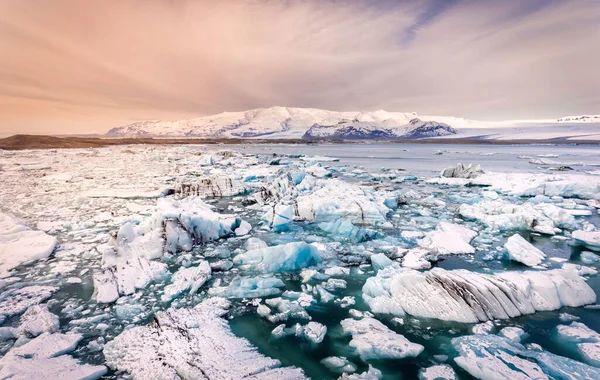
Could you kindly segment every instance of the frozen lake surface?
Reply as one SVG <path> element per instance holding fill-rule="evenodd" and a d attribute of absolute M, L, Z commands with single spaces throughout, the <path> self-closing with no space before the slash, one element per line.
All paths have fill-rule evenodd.
<path fill-rule="evenodd" d="M 118 146 L 96 149 L 0 151 L 0 378 L 269 379 L 429 379 L 511 378 L 600 379 L 600 321 L 596 295 L 600 289 L 600 146 L 512 145 L 348 144 L 292 145 L 247 145 L 171 146 Z"/>

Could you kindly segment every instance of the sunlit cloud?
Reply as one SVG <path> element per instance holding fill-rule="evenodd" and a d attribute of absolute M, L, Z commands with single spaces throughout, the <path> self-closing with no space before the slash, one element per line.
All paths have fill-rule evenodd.
<path fill-rule="evenodd" d="M 104 132 L 108 128 L 137 120 L 182 118 L 275 105 L 343 110 L 368 110 L 381 109 L 488 119 L 554 117 L 569 114 L 599 112 L 600 96 L 600 53 L 597 47 L 600 36 L 600 2 L 583 0 L 487 1 L 434 0 L 422 1 L 282 1 L 268 0 L 234 1 L 173 1 L 53 0 L 25 1 L 7 0 L 0 3 L 0 132 L 22 131 L 64 133 Z"/>

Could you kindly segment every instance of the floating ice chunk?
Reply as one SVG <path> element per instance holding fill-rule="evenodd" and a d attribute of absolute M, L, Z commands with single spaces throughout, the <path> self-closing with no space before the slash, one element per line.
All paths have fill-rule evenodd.
<path fill-rule="evenodd" d="M 444 364 L 440 365 L 436 365 L 426 368 L 421 369 L 418 376 L 420 380 L 456 380 L 457 378 L 456 374 L 451 366 Z"/>
<path fill-rule="evenodd" d="M 490 335 L 474 335 L 455 338 L 451 342 L 460 355 L 454 359 L 457 365 L 476 378 L 481 379 L 517 379 L 521 380 L 536 379 L 548 379 L 538 364 L 518 356 L 516 356 L 526 349 L 517 343 L 512 343 L 508 339 Z"/>
<path fill-rule="evenodd" d="M 426 233 L 424 238 L 418 241 L 419 246 L 440 254 L 470 254 L 475 252 L 474 248 L 469 244 L 474 237 L 477 236 L 477 232 L 460 225 L 446 222 L 442 222 L 437 226 L 436 230 Z"/>
<path fill-rule="evenodd" d="M 167 251 L 173 254 L 182 251 L 189 251 L 192 249 L 193 243 L 192 239 L 190 235 L 181 224 L 178 220 L 169 219 L 165 221 L 165 227 L 166 245 Z"/>
<path fill-rule="evenodd" d="M 303 333 L 305 338 L 311 342 L 315 344 L 321 343 L 324 339 L 327 332 L 327 328 L 325 325 L 315 322 L 310 321 L 303 329 Z"/>
<path fill-rule="evenodd" d="M 172 284 L 166 286 L 162 298 L 162 302 L 168 302 L 182 293 L 189 290 L 190 295 L 194 293 L 211 278 L 211 267 L 207 261 L 202 261 L 199 266 L 185 268 L 181 268 L 172 276 Z"/>
<path fill-rule="evenodd" d="M 26 264 L 49 257 L 54 250 L 57 244 L 57 238 L 46 234 L 45 232 L 32 230 L 7 215 L 0 213 L 0 277 L 8 277 L 9 271 L 20 265 Z"/>
<path fill-rule="evenodd" d="M 400 359 L 408 357 L 416 357 L 423 351 L 424 347 L 418 344 L 411 342 L 401 335 L 396 333 L 388 328 L 378 320 L 371 318 L 364 318 L 359 320 L 347 319 L 341 321 L 342 328 L 344 333 L 352 335 L 352 339 L 349 344 L 351 347 L 355 348 L 362 360 L 379 359 Z"/>
<path fill-rule="evenodd" d="M 261 298 L 280 294 L 281 290 L 278 288 L 286 287 L 282 280 L 272 277 L 254 277 L 250 278 L 234 278 L 227 287 L 220 287 L 208 289 L 209 294 L 229 298 Z"/>
<path fill-rule="evenodd" d="M 341 279 L 328 279 L 324 286 L 325 289 L 329 291 L 336 291 L 341 289 L 345 289 L 347 287 L 347 283 L 345 280 Z"/>
<path fill-rule="evenodd" d="M 347 240 L 358 243 L 382 237 L 382 235 L 378 232 L 370 229 L 366 229 L 355 226 L 349 221 L 341 219 L 329 222 L 323 222 L 318 224 L 318 227 L 325 232 L 333 236 L 337 239 L 343 240 Z"/>
<path fill-rule="evenodd" d="M 402 266 L 408 268 L 418 270 L 431 268 L 431 261 L 436 261 L 438 256 L 427 249 L 421 248 L 413 248 L 408 251 L 404 256 L 402 260 Z"/>
<path fill-rule="evenodd" d="M 582 261 L 586 264 L 593 264 L 600 263 L 600 256 L 591 252 L 586 251 L 582 252 L 581 251 L 580 257 Z"/>
<path fill-rule="evenodd" d="M 563 263 L 561 267 L 563 269 L 570 270 L 575 272 L 579 275 L 581 276 L 596 275 L 599 271 L 595 268 L 582 265 L 570 263 Z"/>
<path fill-rule="evenodd" d="M 447 168 L 440 173 L 441 177 L 452 178 L 475 178 L 483 174 L 483 170 L 481 169 L 479 165 L 474 166 L 470 164 L 466 165 L 460 163 L 454 167 Z"/>
<path fill-rule="evenodd" d="M 475 323 L 495 319 L 506 319 L 539 311 L 555 310 L 564 306 L 575 307 L 595 303 L 596 295 L 589 285 L 573 271 L 560 269 L 547 271 L 505 272 L 492 275 L 460 270 L 447 271 L 438 267 L 426 272 L 406 270 L 395 273 L 384 273 L 368 280 L 363 287 L 363 297 L 372 308 L 372 297 L 377 300 L 376 306 L 393 303 L 394 307 L 387 311 L 399 316 L 406 314 L 424 318 L 433 318 L 458 322 Z"/>
<path fill-rule="evenodd" d="M 600 231 L 589 231 L 577 230 L 572 233 L 573 239 L 579 244 L 584 246 L 589 249 L 596 251 L 600 251 Z"/>
<path fill-rule="evenodd" d="M 107 271 L 94 273 L 93 277 L 94 291 L 94 295 L 96 302 L 101 303 L 111 303 L 115 301 L 119 298 L 119 292 L 118 288 L 117 281 L 112 270 L 108 269 Z"/>
<path fill-rule="evenodd" d="M 510 259 L 524 264 L 528 266 L 538 266 L 546 258 L 545 254 L 523 238 L 521 235 L 515 234 L 508 239 L 504 246 L 508 252 L 508 255 Z"/>
<path fill-rule="evenodd" d="M 68 277 L 65 282 L 68 284 L 79 284 L 83 282 L 80 277 Z"/>
<path fill-rule="evenodd" d="M 257 307 L 257 314 L 262 317 L 264 318 L 268 316 L 271 312 L 271 309 L 267 306 L 262 304 Z"/>
<path fill-rule="evenodd" d="M 245 249 L 249 251 L 254 250 L 266 248 L 268 247 L 267 243 L 260 239 L 255 237 L 251 237 L 246 241 L 245 245 Z"/>
<path fill-rule="evenodd" d="M 103 366 L 95 366 L 87 364 L 79 364 L 78 361 L 69 356 L 64 355 L 59 357 L 35 359 L 20 357 L 11 357 L 0 360 L 1 369 L 0 370 L 0 377 L 4 379 L 21 380 L 43 380 L 50 379 L 73 380 L 93 380 L 98 379 L 106 374 L 107 368 Z"/>
<path fill-rule="evenodd" d="M 485 335 L 489 334 L 493 331 L 494 327 L 494 323 L 491 321 L 487 321 L 487 322 L 477 324 L 477 325 L 473 326 L 471 330 L 473 334 L 480 335 Z"/>
<path fill-rule="evenodd" d="M 305 303 L 300 300 L 288 300 L 284 299 L 280 298 L 272 298 L 265 301 L 271 308 L 278 311 L 278 313 L 268 316 L 268 320 L 273 323 L 277 323 L 279 322 L 288 320 L 290 318 L 303 319 L 310 320 L 311 318 L 302 305 Z"/>
<path fill-rule="evenodd" d="M 49 311 L 47 305 L 35 305 L 30 307 L 21 317 L 19 328 L 20 334 L 30 337 L 36 337 L 46 332 L 51 333 L 57 332 L 59 328 L 59 317 Z"/>
<path fill-rule="evenodd" d="M 208 378 L 217 380 L 238 379 L 249 377 L 264 379 L 306 379 L 305 374 L 300 369 L 292 367 L 282 367 L 279 361 L 262 355 L 247 340 L 235 336 L 222 316 L 226 314 L 229 303 L 223 298 L 209 298 L 192 309 L 170 309 L 156 313 L 154 322 L 144 326 L 138 326 L 124 331 L 113 340 L 106 344 L 103 352 L 108 366 L 114 369 L 130 373 L 134 379 L 173 379 L 178 377 L 204 379 Z"/>
<path fill-rule="evenodd" d="M 294 211 L 292 205 L 278 204 L 268 210 L 265 214 L 262 219 L 269 223 L 269 226 L 273 228 L 277 232 L 285 231 L 288 229 L 288 225 L 293 221 Z"/>
<path fill-rule="evenodd" d="M 49 358 L 59 356 L 74 351 L 78 343 L 83 337 L 82 335 L 78 334 L 43 333 L 36 338 L 21 346 L 11 349 L 8 355 L 32 358 Z"/>
<path fill-rule="evenodd" d="M 474 377 L 481 379 L 521 379 L 525 380 L 532 379 L 594 379 L 600 377 L 600 369 L 563 357 L 546 352 L 533 349 L 527 349 L 519 343 L 504 337 L 489 335 L 471 335 L 452 339 L 452 343 L 455 349 L 459 352 L 459 356 L 454 359 L 458 365 Z"/>
<path fill-rule="evenodd" d="M 118 318 L 125 320 L 132 320 L 145 312 L 144 306 L 137 304 L 120 304 L 115 306 L 115 313 Z"/>
<path fill-rule="evenodd" d="M 313 176 L 318 178 L 331 177 L 332 173 L 328 170 L 319 165 L 314 165 L 307 167 L 303 170 L 307 173 Z"/>
<path fill-rule="evenodd" d="M 535 209 L 533 205 L 527 203 L 523 205 L 517 205 L 499 200 L 495 201 L 485 200 L 472 205 L 464 204 L 459 207 L 457 211 L 459 215 L 468 220 L 476 220 L 490 227 L 494 227 L 503 231 L 510 230 L 529 230 L 550 235 L 554 235 L 557 231 L 553 220 L 539 210 Z"/>
<path fill-rule="evenodd" d="M 354 373 L 357 369 L 356 365 L 351 362 L 345 357 L 340 357 L 332 356 L 321 360 L 320 363 L 326 367 L 332 372 L 337 374 L 348 373 Z"/>
<path fill-rule="evenodd" d="M 600 367 L 600 334 L 581 323 L 577 322 L 574 322 L 569 325 L 561 325 L 557 326 L 558 335 L 563 339 L 569 342 L 576 343 L 577 349 L 586 362 L 597 367 Z"/>
<path fill-rule="evenodd" d="M 297 186 L 305 179 L 305 172 L 293 172 L 291 173 L 287 173 L 277 178 L 266 186 L 262 187 L 259 191 L 254 194 L 256 201 L 260 204 L 276 203 L 285 197 L 292 197 L 297 196 L 298 192 Z"/>
<path fill-rule="evenodd" d="M 304 156 L 299 158 L 301 159 L 299 160 L 311 162 L 312 161 L 331 162 L 336 162 L 341 160 L 339 158 L 324 156 Z"/>
<path fill-rule="evenodd" d="M 302 276 L 302 281 L 303 283 L 307 283 L 311 281 L 312 280 L 316 280 L 318 281 L 325 280 L 329 277 L 328 276 L 321 273 L 318 270 L 314 269 L 303 269 L 300 273 L 301 278 Z"/>
<path fill-rule="evenodd" d="M 499 331 L 500 335 L 505 337 L 516 342 L 521 342 L 522 339 L 524 335 L 526 335 L 525 331 L 523 329 L 516 327 L 506 327 Z"/>
<path fill-rule="evenodd" d="M 240 228 L 242 220 L 235 215 L 220 214 L 212 210 L 212 207 L 201 200 L 197 198 L 187 198 L 183 200 L 165 199 L 159 199 L 157 205 L 158 211 L 141 223 L 137 232 L 143 234 L 153 230 L 161 230 L 166 220 L 178 220 L 181 225 L 191 236 L 194 244 L 199 244 L 229 236 L 234 234 L 235 229 Z"/>
<path fill-rule="evenodd" d="M 369 369 L 361 374 L 348 374 L 344 373 L 338 380 L 377 380 L 381 379 L 383 375 L 381 371 L 373 367 L 369 363 Z"/>
<path fill-rule="evenodd" d="M 382 253 L 379 254 L 375 254 L 370 256 L 371 263 L 373 267 L 376 271 L 378 271 L 386 267 L 391 266 L 395 263 L 384 254 Z"/>
<path fill-rule="evenodd" d="M 185 196 L 197 196 L 203 198 L 225 197 L 238 195 L 246 193 L 247 189 L 242 181 L 231 177 L 223 176 L 214 176 L 216 177 L 203 178 L 193 181 L 195 182 L 180 183 L 176 184 L 174 190 L 175 193 Z"/>
<path fill-rule="evenodd" d="M 341 218 L 349 221 L 356 225 L 373 225 L 388 226 L 392 225 L 385 217 L 391 210 L 384 205 L 385 196 L 378 194 L 373 188 L 361 187 L 336 179 L 320 182 L 321 187 L 306 195 L 299 195 L 296 199 L 297 216 L 306 220 L 324 222 L 334 221 Z"/>
<path fill-rule="evenodd" d="M 22 313 L 32 306 L 36 305 L 46 300 L 51 297 L 53 293 L 57 291 L 58 287 L 48 286 L 28 286 L 23 288 L 7 290 L 0 295 L 0 315 L 7 316 L 17 315 Z"/>
<path fill-rule="evenodd" d="M 571 314 L 567 313 L 560 313 L 559 315 L 559 319 L 563 322 L 575 321 L 580 319 L 580 318 Z"/>
<path fill-rule="evenodd" d="M 252 228 L 251 224 L 247 222 L 242 220 L 239 227 L 234 230 L 236 236 L 244 236 L 250 233 L 250 232 Z"/>
<path fill-rule="evenodd" d="M 350 268 L 343 267 L 337 266 L 332 266 L 334 267 L 329 267 L 324 270 L 324 274 L 328 276 L 337 277 L 346 276 L 350 274 Z"/>
<path fill-rule="evenodd" d="M 321 262 L 319 251 L 315 247 L 304 242 L 294 242 L 288 244 L 247 251 L 246 253 L 240 254 L 233 259 L 235 265 L 239 265 L 246 270 L 252 270 L 262 272 L 268 272 L 289 271 L 311 266 Z"/>

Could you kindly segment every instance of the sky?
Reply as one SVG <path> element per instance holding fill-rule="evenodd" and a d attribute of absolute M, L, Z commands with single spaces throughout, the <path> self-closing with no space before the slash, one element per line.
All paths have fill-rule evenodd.
<path fill-rule="evenodd" d="M 600 112 L 600 0 L 431 0 L 409 1 L 365 0 L 85 0 L 0 0 L 0 136 L 16 133 L 103 133 L 113 127 L 147 119 L 179 119 L 269 106 L 309 107 L 345 111 L 369 111 L 378 109 L 489 120 L 546 118 Z"/>

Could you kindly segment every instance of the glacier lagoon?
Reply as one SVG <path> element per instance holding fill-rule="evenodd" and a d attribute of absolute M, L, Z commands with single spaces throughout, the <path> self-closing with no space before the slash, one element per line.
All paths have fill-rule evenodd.
<path fill-rule="evenodd" d="M 600 225 L 600 150 L 597 146 L 373 144 L 150 146 L 121 146 L 93 149 L 0 151 L 0 246 L 2 254 L 0 288 L 1 342 L 0 375 L 21 378 L 126 378 L 365 378 L 599 378 L 600 326 L 597 307 Z"/>

